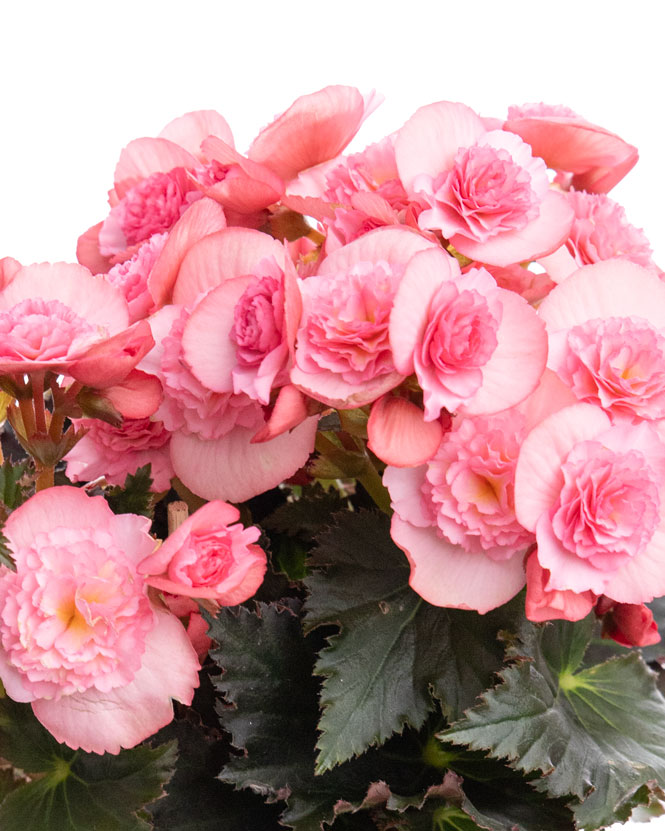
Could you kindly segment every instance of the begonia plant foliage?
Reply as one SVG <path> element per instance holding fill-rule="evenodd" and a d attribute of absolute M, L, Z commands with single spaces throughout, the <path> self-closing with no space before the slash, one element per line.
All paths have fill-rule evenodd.
<path fill-rule="evenodd" d="M 78 238 L 77 263 L 20 264 L 8 253 L 0 262 L 0 417 L 4 460 L 0 470 L 0 828 L 7 831 L 339 829 L 362 831 L 567 831 L 603 828 L 665 795 L 665 700 L 659 690 L 665 659 L 657 626 L 665 617 L 665 284 L 645 236 L 607 194 L 637 163 L 635 147 L 565 107 L 533 103 L 486 117 L 460 102 L 422 105 L 396 132 L 354 154 L 346 148 L 380 100 L 350 87 L 332 86 L 297 99 L 241 152 L 224 117 L 215 111 L 190 112 L 122 149 L 110 187 L 108 213 Z"/>

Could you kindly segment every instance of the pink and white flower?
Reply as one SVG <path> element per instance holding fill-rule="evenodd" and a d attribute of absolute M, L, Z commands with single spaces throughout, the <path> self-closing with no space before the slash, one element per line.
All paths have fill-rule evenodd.
<path fill-rule="evenodd" d="M 118 753 L 122 747 L 131 748 L 173 719 L 172 698 L 190 704 L 198 681 L 198 659 L 181 624 L 168 610 L 153 604 L 136 566 L 153 551 L 155 543 L 149 532 L 150 521 L 143 516 L 113 514 L 103 497 L 90 497 L 78 488 L 58 487 L 39 492 L 11 514 L 3 529 L 16 563 L 16 572 L 0 569 L 0 676 L 9 695 L 18 701 L 31 703 L 35 715 L 57 740 L 93 753 Z"/>
<path fill-rule="evenodd" d="M 501 130 L 487 130 L 481 118 L 467 106 L 446 102 L 440 102 L 420 108 L 400 130 L 395 145 L 397 166 L 407 193 L 420 199 L 428 208 L 420 214 L 418 221 L 421 228 L 438 230 L 463 254 L 471 259 L 499 266 L 505 266 L 549 253 L 557 248 L 566 239 L 572 220 L 572 211 L 562 196 L 550 189 L 544 162 L 532 156 L 530 147 L 520 139 Z"/>

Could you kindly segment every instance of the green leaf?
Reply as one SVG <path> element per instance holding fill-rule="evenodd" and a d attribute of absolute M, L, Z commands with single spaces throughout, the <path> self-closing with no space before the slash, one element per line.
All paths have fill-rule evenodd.
<path fill-rule="evenodd" d="M 337 624 L 342 631 L 329 639 L 330 646 L 322 652 L 314 670 L 325 677 L 321 694 L 322 715 L 319 726 L 317 773 L 323 772 L 384 741 L 407 725 L 418 729 L 435 705 L 430 689 L 440 701 L 445 714 L 452 719 L 459 716 L 491 682 L 493 674 L 503 666 L 504 646 L 497 641 L 498 630 L 516 624 L 520 603 L 483 616 L 473 612 L 437 608 L 423 601 L 408 585 L 409 567 L 407 559 L 389 537 L 389 520 L 381 514 L 364 512 L 336 514 L 336 525 L 322 534 L 311 566 L 330 565 L 325 574 L 313 574 L 304 580 L 310 592 L 306 607 L 306 625 L 309 630 L 323 624 Z"/>
<path fill-rule="evenodd" d="M 123 487 L 116 486 L 107 490 L 105 496 L 113 512 L 117 514 L 128 513 L 138 514 L 152 518 L 152 513 L 154 494 L 149 490 L 152 484 L 151 469 L 151 463 L 137 469 L 134 474 L 128 474 Z"/>
<path fill-rule="evenodd" d="M 142 746 L 113 755 L 98 755 L 75 751 L 58 743 L 35 719 L 28 705 L 21 705 L 6 698 L 0 700 L 0 744 L 4 757 L 27 772 L 43 774 L 40 778 L 18 787 L 10 792 L 0 805 L 0 828 L 7 831 L 149 831 L 150 825 L 138 816 L 137 812 L 160 795 L 172 772 L 176 754 L 175 742 L 155 749 Z"/>
<path fill-rule="evenodd" d="M 157 831 L 272 831 L 276 828 L 279 811 L 275 806 L 267 806 L 260 797 L 248 791 L 238 791 L 229 785 L 222 783 L 217 777 L 227 754 L 226 745 L 221 740 L 206 737 L 201 728 L 188 720 L 175 720 L 153 738 L 160 742 L 177 738 L 179 751 L 175 773 L 168 785 L 166 795 L 148 807 Z"/>
<path fill-rule="evenodd" d="M 16 568 L 15 563 L 11 549 L 9 547 L 9 542 L 2 532 L 0 530 L 0 565 L 3 565 L 15 572 Z"/>
<path fill-rule="evenodd" d="M 263 794 L 270 799 L 286 800 L 289 804 L 280 821 L 299 831 L 320 831 L 324 822 L 331 823 L 343 803 L 348 811 L 362 803 L 372 782 L 389 781 L 405 793 L 425 787 L 439 774 L 432 770 L 430 775 L 422 763 L 419 744 L 411 735 L 400 739 L 400 746 L 386 745 L 385 755 L 372 751 L 321 776 L 314 774 L 316 727 L 318 715 L 316 680 L 312 678 L 313 652 L 308 639 L 303 637 L 296 601 L 288 601 L 288 605 L 258 605 L 258 615 L 241 606 L 235 610 L 224 609 L 212 620 L 209 634 L 221 645 L 209 653 L 224 673 L 214 682 L 228 703 L 219 707 L 218 712 L 223 727 L 231 734 L 233 744 L 244 753 L 230 760 L 220 775 L 222 781 Z"/>
<path fill-rule="evenodd" d="M 507 758 L 512 766 L 527 773 L 538 771 L 545 775 L 533 784 L 553 797 L 576 796 L 574 811 L 579 827 L 594 829 L 623 817 L 622 807 L 650 780 L 665 783 L 665 700 L 656 688 L 654 677 L 636 652 L 593 666 L 580 669 L 584 643 L 593 635 L 593 616 L 579 623 L 558 622 L 544 626 L 525 626 L 517 663 L 501 673 L 502 684 L 484 694 L 484 702 L 467 713 L 467 717 L 442 734 L 440 738 L 489 752 L 494 757 Z"/>

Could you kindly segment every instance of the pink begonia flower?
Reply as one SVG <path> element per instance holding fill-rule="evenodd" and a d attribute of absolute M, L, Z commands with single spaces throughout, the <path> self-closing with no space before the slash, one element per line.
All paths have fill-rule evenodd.
<path fill-rule="evenodd" d="M 526 576 L 527 584 L 526 588 L 525 609 L 526 617 L 533 622 L 543 622 L 548 620 L 561 619 L 572 621 L 577 621 L 582 619 L 590 613 L 596 602 L 596 595 L 590 591 L 583 592 L 579 594 L 569 590 L 548 590 L 547 586 L 550 576 L 549 572 L 541 566 L 538 560 L 537 551 L 533 551 L 526 559 Z"/>
<path fill-rule="evenodd" d="M 135 474 L 138 468 L 150 463 L 152 482 L 151 490 L 157 492 L 167 491 L 170 487 L 170 481 L 174 474 L 170 459 L 168 444 L 170 436 L 161 421 L 153 421 L 148 418 L 132 419 L 126 418 L 120 428 L 96 419 L 75 419 L 74 424 L 80 428 L 86 428 L 86 433 L 64 459 L 67 464 L 67 476 L 72 482 L 84 481 L 89 482 L 103 475 L 108 483 L 123 486 L 128 474 Z"/>
<path fill-rule="evenodd" d="M 648 241 L 642 230 L 628 223 L 623 207 L 603 194 L 593 194 L 582 191 L 570 191 L 565 195 L 575 212 L 575 216 L 568 240 L 560 249 L 545 257 L 539 258 L 539 262 L 547 271 L 552 280 L 558 283 L 582 266 L 614 258 L 627 260 L 654 271 L 658 271 L 652 260 L 652 252 Z"/>
<path fill-rule="evenodd" d="M 382 98 L 373 92 L 364 98 L 356 88 L 338 85 L 326 87 L 314 93 L 299 97 L 288 109 L 262 130 L 252 143 L 248 152 L 249 159 L 267 166 L 286 182 L 294 178 L 300 172 L 332 159 L 339 155 L 355 135 L 365 119 L 381 102 Z"/>
<path fill-rule="evenodd" d="M 660 420 L 665 416 L 665 339 L 662 332 L 665 327 L 665 284 L 651 272 L 630 262 L 616 259 L 581 268 L 556 287 L 540 305 L 539 314 L 547 325 L 550 343 L 548 364 L 571 389 L 578 400 L 596 404 L 606 410 L 614 421 Z"/>
<path fill-rule="evenodd" d="M 121 292 L 101 277 L 94 277 L 84 266 L 61 263 L 43 263 L 22 267 L 0 294 L 0 374 L 22 373 L 44 370 L 67 374 L 84 384 L 96 387 L 109 387 L 123 381 L 154 343 L 149 326 L 141 321 L 128 329 L 129 315 L 127 303 Z"/>
<path fill-rule="evenodd" d="M 603 616 L 603 627 L 602 634 L 603 638 L 609 638 L 626 647 L 641 647 L 650 645 L 660 642 L 661 638 L 651 610 L 643 604 L 633 604 L 615 603 L 611 598 L 601 597 L 596 608 L 596 613 Z"/>
<path fill-rule="evenodd" d="M 223 605 L 236 605 L 250 598 L 261 585 L 267 566 L 266 554 L 260 546 L 254 544 L 260 536 L 260 530 L 254 526 L 245 528 L 238 522 L 241 513 L 234 507 L 222 501 L 211 501 L 196 511 L 166 539 L 158 549 L 139 564 L 138 569 L 148 584 L 162 591 L 185 596 L 213 600 Z"/>
<path fill-rule="evenodd" d="M 573 216 L 572 210 L 562 195 L 550 189 L 545 164 L 532 156 L 530 147 L 520 139 L 501 130 L 487 130 L 479 116 L 465 105 L 440 102 L 420 108 L 399 131 L 395 145 L 397 166 L 406 191 L 414 198 L 418 198 L 429 207 L 417 218 L 421 228 L 440 230 L 459 252 L 474 260 L 500 266 L 506 266 L 550 253 L 561 245 L 568 235 Z"/>
<path fill-rule="evenodd" d="M 200 198 L 201 195 L 183 168 L 177 168 L 167 173 L 155 173 L 130 188 L 118 204 L 114 206 L 99 231 L 99 247 L 101 255 L 106 256 L 117 254 L 138 243 L 144 242 L 154 235 L 170 230 L 194 200 Z"/>
<path fill-rule="evenodd" d="M 121 290 L 128 304 L 131 323 L 147 317 L 154 304 L 153 298 L 148 288 L 148 281 L 150 274 L 162 251 L 168 238 L 168 233 L 159 233 L 152 236 L 140 246 L 136 253 L 129 259 L 112 267 L 106 274 L 106 279 Z"/>
<path fill-rule="evenodd" d="M 637 149 L 609 131 L 590 123 L 567 108 L 549 106 L 542 104 L 531 104 L 520 107 L 510 107 L 503 129 L 518 135 L 532 147 L 534 155 L 541 157 L 549 167 L 559 173 L 559 178 L 577 190 L 599 193 L 606 193 L 628 173 L 639 159 Z"/>
<path fill-rule="evenodd" d="M 115 515 L 102 497 L 90 497 L 76 487 L 53 487 L 38 493 L 12 513 L 3 528 L 16 562 L 16 573 L 4 567 L 0 570 L 0 676 L 7 692 L 15 701 L 30 702 L 37 719 L 61 742 L 88 752 L 117 754 L 121 748 L 131 748 L 170 722 L 173 716 L 172 697 L 188 705 L 198 684 L 198 660 L 182 625 L 169 611 L 152 603 L 136 565 L 155 549 L 148 518 L 127 514 Z"/>
<path fill-rule="evenodd" d="M 172 433 L 170 445 L 171 460 L 176 474 L 187 487 L 204 498 L 241 502 L 277 485 L 297 471 L 307 460 L 314 447 L 317 418 L 311 416 L 291 430 L 261 443 L 253 443 L 254 436 L 266 427 L 265 417 L 260 403 L 243 393 L 217 393 L 204 386 L 193 374 L 184 357 L 182 335 L 190 312 L 176 307 L 165 307 L 150 319 L 157 345 L 141 364 L 142 368 L 160 378 L 164 388 L 165 401 L 155 415 Z"/>
<path fill-rule="evenodd" d="M 515 501 L 517 518 L 525 528 L 536 533 L 539 564 L 551 574 L 545 589 L 580 593 L 591 591 L 598 595 L 605 594 L 622 603 L 643 603 L 665 592 L 665 513 L 662 509 L 665 492 L 665 446 L 655 431 L 645 423 L 612 426 L 607 415 L 600 408 L 587 404 L 575 404 L 552 414 L 532 430 L 523 443 L 516 470 Z"/>
<path fill-rule="evenodd" d="M 295 267 L 279 244 L 262 233 L 233 228 L 208 238 L 208 249 L 217 241 L 215 263 L 222 283 L 213 289 L 196 305 L 183 331 L 184 356 L 193 373 L 207 388 L 216 392 L 244 394 L 264 405 L 270 404 L 271 390 L 288 382 L 288 366 L 300 317 L 301 303 Z"/>
<path fill-rule="evenodd" d="M 389 323 L 394 297 L 406 265 L 418 251 L 436 247 L 433 243 L 404 227 L 378 229 L 335 251 L 323 261 L 318 273 L 301 282 L 303 311 L 296 343 L 295 364 L 291 372 L 291 381 L 308 395 L 325 404 L 345 409 L 361 406 L 375 400 L 401 382 L 404 374 L 395 369 L 389 338 Z"/>
<path fill-rule="evenodd" d="M 435 605 L 471 609 L 484 613 L 506 602 L 522 588 L 525 578 L 521 555 L 533 541 L 533 535 L 525 530 L 515 519 L 513 495 L 515 467 L 524 427 L 524 417 L 515 410 L 489 418 L 464 418 L 446 434 L 437 452 L 426 464 L 416 468 L 387 467 L 384 476 L 395 512 L 392 519 L 391 537 L 407 556 L 411 565 L 410 586 L 426 600 Z"/>
<path fill-rule="evenodd" d="M 543 324 L 526 301 L 514 293 L 498 288 L 490 274 L 483 269 L 472 269 L 462 275 L 455 259 L 438 247 L 415 255 L 407 266 L 394 300 L 390 323 L 390 339 L 395 367 L 404 377 L 414 372 L 424 393 L 425 418 L 429 421 L 437 419 L 443 408 L 472 415 L 496 412 L 512 406 L 527 397 L 536 387 L 544 369 L 547 351 L 547 342 Z"/>

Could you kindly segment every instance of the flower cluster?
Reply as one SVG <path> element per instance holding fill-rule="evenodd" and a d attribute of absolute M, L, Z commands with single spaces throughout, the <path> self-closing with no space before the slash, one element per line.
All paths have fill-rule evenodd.
<path fill-rule="evenodd" d="M 159 136 L 135 139 L 122 151 L 115 172 L 107 216 L 78 239 L 78 264 L 22 265 L 0 259 L 0 382 L 14 400 L 9 417 L 21 442 L 36 461 L 39 493 L 11 514 L 4 528 L 17 568 L 0 572 L 0 677 L 13 699 L 31 702 L 36 715 L 58 739 L 87 750 L 116 752 L 145 738 L 170 719 L 171 697 L 189 703 L 196 683 L 197 658 L 178 616 L 202 633 L 195 597 L 210 610 L 247 601 L 260 587 L 267 565 L 256 526 L 244 527 L 235 507 L 299 475 L 304 482 L 316 475 L 315 453 L 344 470 L 344 453 L 357 465 L 350 474 L 376 495 L 380 472 L 392 510 L 391 535 L 411 563 L 411 586 L 430 604 L 486 612 L 509 601 L 526 585 L 526 611 L 531 620 L 580 619 L 596 608 L 609 635 L 624 643 L 650 643 L 655 637 L 645 604 L 665 591 L 665 284 L 644 236 L 606 194 L 636 164 L 637 150 L 617 136 L 563 108 L 534 105 L 511 109 L 506 119 L 483 118 L 466 105 L 443 101 L 419 108 L 398 131 L 362 152 L 343 154 L 378 98 L 336 85 L 301 98 L 259 133 L 244 155 L 237 150 L 227 121 L 215 111 L 192 112 L 168 124 Z M 122 484 L 127 474 L 150 462 L 155 494 L 164 494 L 174 481 L 181 491 L 209 501 L 158 545 L 142 517 L 112 514 L 101 498 L 71 487 L 51 488 L 54 467 L 64 457 L 70 482 Z M 336 410 L 343 428 L 331 437 L 318 419 Z"/>

